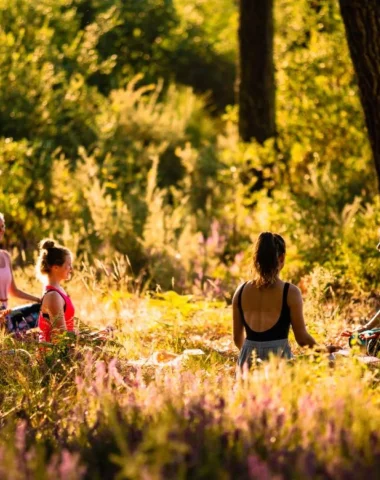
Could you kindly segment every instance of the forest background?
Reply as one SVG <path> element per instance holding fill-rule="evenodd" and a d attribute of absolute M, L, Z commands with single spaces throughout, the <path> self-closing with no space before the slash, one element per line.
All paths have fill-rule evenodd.
<path fill-rule="evenodd" d="M 275 3 L 275 44 L 277 135 L 263 144 L 239 141 L 236 89 L 238 10 L 233 0 L 76 0 L 0 1 L 0 211 L 5 213 L 8 231 L 5 248 L 14 249 L 14 261 L 22 267 L 33 262 L 38 241 L 48 235 L 57 238 L 74 251 L 77 260 L 98 260 L 110 265 L 117 258 L 128 256 L 131 279 L 139 288 L 156 288 L 229 297 L 235 285 L 249 270 L 250 244 L 260 230 L 273 230 L 283 235 L 288 243 L 286 278 L 298 283 L 317 268 L 329 271 L 335 289 L 347 293 L 375 290 L 380 282 L 380 260 L 375 248 L 379 235 L 380 215 L 375 170 L 338 3 L 333 0 L 319 2 L 279 0 Z"/>
<path fill-rule="evenodd" d="M 76 337 L 64 332 L 54 344 L 41 346 L 32 330 L 20 338 L 0 329 L 0 478 L 61 480 L 126 478 L 130 480 L 189 479 L 341 479 L 376 478 L 380 469 L 380 427 L 379 360 L 348 346 L 339 333 L 367 321 L 379 308 L 380 256 L 375 247 L 379 240 L 380 204 L 375 168 L 338 0 L 275 0 L 274 49 L 276 108 L 276 134 L 263 143 L 239 140 L 238 76 L 238 2 L 227 0 L 0 0 L 0 209 L 8 225 L 3 246 L 11 252 L 17 286 L 36 295 L 42 287 L 32 268 L 41 238 L 52 235 L 75 253 L 75 272 L 67 288 L 76 308 Z M 238 283 L 249 276 L 252 242 L 260 231 L 269 229 L 285 236 L 288 249 L 283 279 L 295 282 L 303 289 L 306 327 L 320 345 L 337 343 L 348 351 L 335 357 L 298 347 L 290 333 L 294 362 L 273 358 L 241 376 L 236 371 L 237 348 L 232 343 L 230 298 Z M 374 6 L 377 2 L 341 2 L 348 7 Z"/>

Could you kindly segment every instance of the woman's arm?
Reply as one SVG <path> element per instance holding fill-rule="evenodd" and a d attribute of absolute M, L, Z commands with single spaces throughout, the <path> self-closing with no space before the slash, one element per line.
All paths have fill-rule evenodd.
<path fill-rule="evenodd" d="M 307 331 L 304 319 L 303 312 L 303 301 L 301 292 L 295 285 L 290 285 L 288 296 L 288 303 L 290 310 L 291 318 L 291 322 L 293 330 L 297 343 L 301 346 L 307 346 L 312 347 L 316 345 L 317 343 L 311 335 Z"/>
<path fill-rule="evenodd" d="M 361 331 L 368 330 L 369 330 L 375 327 L 379 326 L 380 320 L 380 309 L 371 319 L 367 324 L 362 327 L 361 326 Z"/>
<path fill-rule="evenodd" d="M 234 343 L 239 350 L 241 349 L 245 339 L 244 328 L 240 314 L 238 306 L 238 295 L 241 287 L 238 287 L 235 293 L 232 301 L 233 315 L 233 337 Z"/>
<path fill-rule="evenodd" d="M 350 336 L 354 334 L 354 333 L 358 333 L 375 328 L 380 326 L 380 309 L 365 325 L 356 327 L 357 328 L 349 328 L 343 331 L 341 335 L 344 336 Z"/>
<path fill-rule="evenodd" d="M 11 295 L 17 298 L 34 302 L 39 302 L 42 300 L 41 299 L 35 296 L 28 294 L 25 292 L 17 288 L 14 278 L 13 274 L 11 258 L 8 252 L 6 252 L 7 257 L 9 262 L 9 266 L 11 271 L 12 279 L 10 287 L 9 292 Z"/>
<path fill-rule="evenodd" d="M 50 321 L 52 328 L 52 334 L 61 332 L 67 330 L 66 324 L 64 316 L 64 307 L 65 303 L 60 294 L 54 291 L 52 291 L 45 295 L 41 307 L 41 311 L 44 313 L 48 313 Z"/>

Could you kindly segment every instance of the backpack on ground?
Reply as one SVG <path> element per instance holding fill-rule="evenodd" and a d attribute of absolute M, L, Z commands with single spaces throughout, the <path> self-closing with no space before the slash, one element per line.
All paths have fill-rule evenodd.
<path fill-rule="evenodd" d="M 7 316 L 6 326 L 9 333 L 22 332 L 34 328 L 38 327 L 38 321 L 41 305 L 40 303 L 29 304 L 20 306 L 13 308 Z"/>

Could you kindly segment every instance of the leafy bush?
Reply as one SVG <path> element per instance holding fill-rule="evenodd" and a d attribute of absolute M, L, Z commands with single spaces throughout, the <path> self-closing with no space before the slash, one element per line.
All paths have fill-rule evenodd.
<path fill-rule="evenodd" d="M 247 276 L 250 243 L 263 228 L 283 232 L 289 244 L 286 274 L 296 282 L 320 265 L 335 273 L 340 289 L 355 290 L 375 288 L 378 283 L 378 261 L 374 250 L 377 216 L 373 167 L 338 6 L 329 0 L 314 4 L 281 0 L 276 6 L 276 42 L 278 138 L 263 145 L 238 141 L 236 106 L 229 106 L 221 117 L 216 115 L 209 98 L 193 92 L 213 89 L 216 103 L 225 104 L 224 86 L 231 87 L 222 62 L 233 62 L 238 42 L 225 40 L 236 34 L 237 11 L 233 3 L 198 0 L 191 5 L 181 1 L 112 2 L 93 0 L 44 1 L 39 6 L 23 0 L 9 6 L 0 3 L 1 39 L 6 47 L 0 55 L 0 135 L 0 160 L 5 194 L 0 195 L 0 208 L 5 212 L 10 230 L 7 243 L 25 251 L 30 262 L 36 242 L 44 235 L 52 233 L 68 241 L 78 256 L 95 256 L 111 265 L 114 253 L 128 255 L 134 270 L 156 285 L 207 293 L 229 294 L 241 277 Z M 192 88 L 173 83 L 185 76 Z M 357 242 L 354 231 L 362 234 Z"/>

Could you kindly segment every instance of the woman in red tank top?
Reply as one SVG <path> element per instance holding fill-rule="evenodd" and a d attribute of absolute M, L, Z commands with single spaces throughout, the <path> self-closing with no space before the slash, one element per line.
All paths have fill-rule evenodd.
<path fill-rule="evenodd" d="M 71 300 L 61 285 L 61 282 L 68 280 L 72 272 L 72 256 L 70 250 L 49 239 L 41 240 L 40 247 L 40 252 L 37 264 L 37 271 L 45 280 L 46 284 L 41 306 L 41 310 L 39 319 L 40 337 L 40 341 L 51 342 L 54 338 L 54 336 L 65 331 L 74 331 L 74 318 L 75 310 Z"/>

